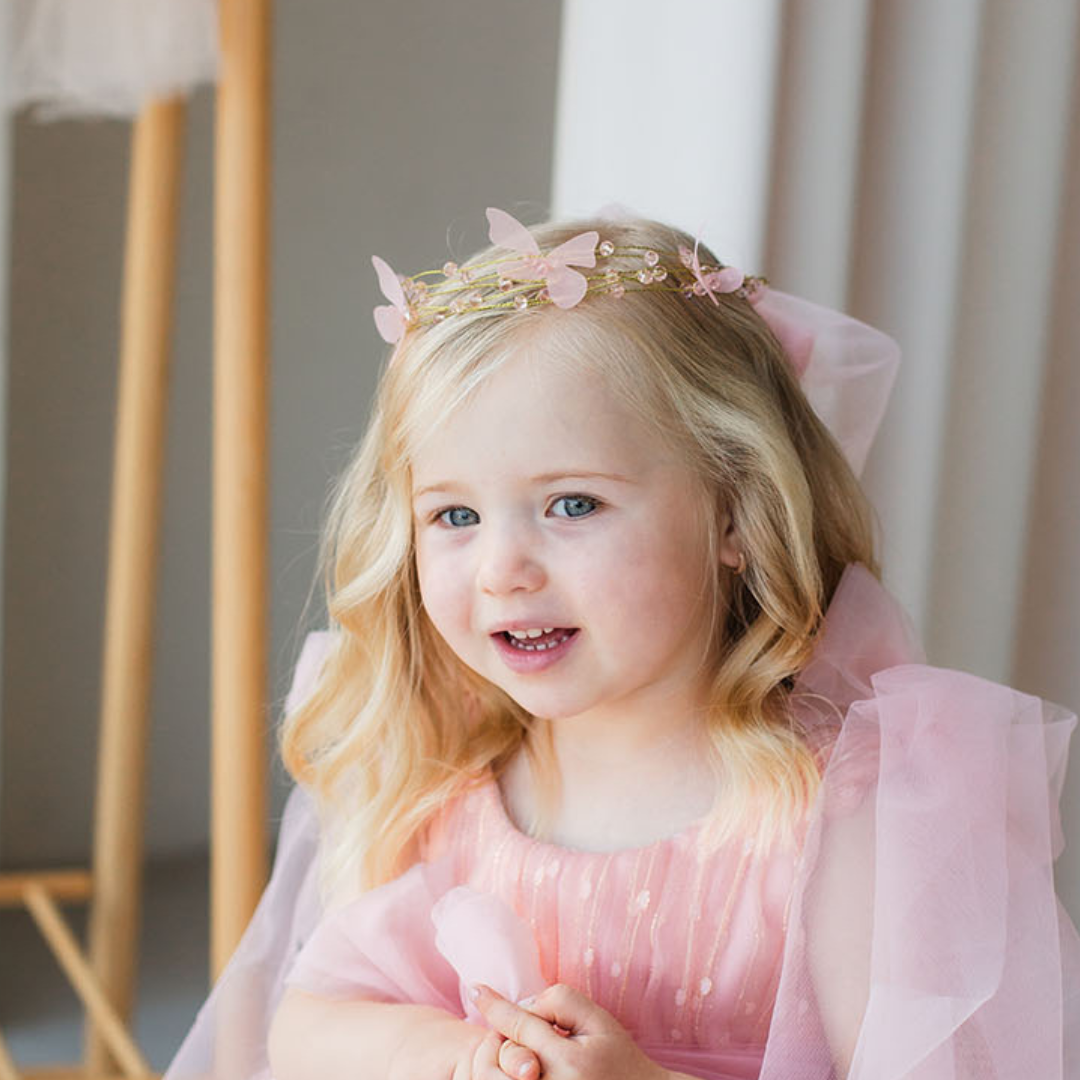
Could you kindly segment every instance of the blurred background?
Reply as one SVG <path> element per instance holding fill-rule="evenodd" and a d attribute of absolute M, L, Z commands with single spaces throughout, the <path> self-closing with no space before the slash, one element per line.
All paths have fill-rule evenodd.
<path fill-rule="evenodd" d="M 362 432 L 385 347 L 370 318 L 379 294 L 371 254 L 410 274 L 486 244 L 485 206 L 500 206 L 527 223 L 619 202 L 703 235 L 722 259 L 879 326 L 899 340 L 906 360 L 863 480 L 883 520 L 885 579 L 917 622 L 931 663 L 968 670 L 1078 711 L 1080 688 L 1080 0 L 776 0 L 651 3 L 641 0 L 376 4 L 357 0 L 278 1 L 273 12 L 272 139 L 271 638 L 268 729 L 276 722 L 303 634 L 325 619 L 314 578 L 318 531 L 330 482 Z M 0 341 L 6 369 L 0 413 L 4 497 L 0 744 L 0 869 L 86 864 L 91 840 L 130 123 L 120 118 L 45 119 L 18 106 L 0 133 L 0 234 L 9 254 L 0 266 Z M 166 1065 L 205 994 L 209 734 L 212 85 L 192 89 L 186 127 L 147 815 L 147 891 L 137 1032 L 157 1068 Z M 0 912 L 0 1023 L 18 1060 L 30 1064 L 78 1056 L 80 1011 L 22 913 Z M 1066 847 L 1056 866 L 1059 895 L 1080 923 L 1080 737 L 1075 738 L 1062 803 Z M 276 822 L 287 786 L 275 762 L 273 808 Z"/>

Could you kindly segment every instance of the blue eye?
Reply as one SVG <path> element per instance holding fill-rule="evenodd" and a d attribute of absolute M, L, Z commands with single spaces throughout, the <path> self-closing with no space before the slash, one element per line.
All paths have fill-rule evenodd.
<path fill-rule="evenodd" d="M 475 512 L 468 507 L 452 507 L 439 512 L 435 515 L 436 519 L 444 522 L 453 527 L 476 523 L 473 521 L 463 521 L 459 518 L 454 520 L 453 515 L 458 514 L 472 515 L 475 520 L 479 520 Z M 447 521 L 447 515 L 451 515 L 451 519 Z"/>
<path fill-rule="evenodd" d="M 568 513 L 555 515 L 573 518 L 586 516 L 599 506 L 599 501 L 587 496 L 564 496 L 558 498 L 553 506 L 565 502 Z"/>

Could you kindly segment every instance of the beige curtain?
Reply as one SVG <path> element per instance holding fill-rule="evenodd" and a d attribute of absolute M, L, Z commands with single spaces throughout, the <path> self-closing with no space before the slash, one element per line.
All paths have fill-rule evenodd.
<path fill-rule="evenodd" d="M 967 670 L 1080 711 L 1080 139 L 1080 0 L 760 0 L 682 0 L 657 11 L 651 0 L 566 0 L 554 182 L 555 212 L 579 214 L 616 200 L 694 231 L 706 220 L 706 238 L 726 261 L 765 272 L 778 287 L 848 311 L 894 335 L 905 352 L 900 378 L 863 480 L 884 526 L 885 581 L 904 603 L 923 635 L 930 663 Z M 1080 734 L 1076 735 L 1064 803 L 1066 850 L 1057 865 L 1059 893 L 1080 922 Z"/>

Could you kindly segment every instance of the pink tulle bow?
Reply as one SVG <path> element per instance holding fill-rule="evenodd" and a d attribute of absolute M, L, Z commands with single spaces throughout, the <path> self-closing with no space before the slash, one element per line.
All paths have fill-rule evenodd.
<path fill-rule="evenodd" d="M 744 282 L 744 272 L 733 267 L 726 267 L 711 271 L 707 274 L 703 274 L 698 255 L 698 249 L 700 242 L 700 233 L 695 239 L 693 252 L 684 245 L 679 245 L 678 251 L 684 264 L 691 269 L 697 281 L 716 306 L 720 305 L 715 293 L 727 293 L 736 291 Z"/>
<path fill-rule="evenodd" d="M 584 275 L 570 268 L 571 265 L 595 267 L 595 250 L 599 240 L 599 232 L 592 230 L 579 234 L 542 256 L 537 242 L 525 226 L 507 212 L 489 207 L 486 211 L 490 226 L 489 235 L 493 244 L 517 251 L 525 255 L 523 259 L 501 264 L 499 270 L 504 277 L 516 280 L 544 279 L 551 301 L 561 308 L 572 308 L 586 295 L 588 283 Z"/>
<path fill-rule="evenodd" d="M 384 295 L 392 303 L 375 307 L 373 312 L 376 325 L 381 336 L 389 343 L 396 344 L 404 334 L 409 318 L 409 309 L 399 277 L 385 261 L 378 256 L 372 255 L 372 262 L 378 276 L 381 289 Z"/>

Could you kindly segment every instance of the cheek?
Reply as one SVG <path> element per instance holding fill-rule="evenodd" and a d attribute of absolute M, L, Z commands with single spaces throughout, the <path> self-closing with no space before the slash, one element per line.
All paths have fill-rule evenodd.
<path fill-rule="evenodd" d="M 648 624 L 654 620 L 663 621 L 665 625 L 692 623 L 699 599 L 703 597 L 706 577 L 706 550 L 703 539 L 696 537 L 689 528 L 684 532 L 656 535 L 645 533 L 630 540 L 619 553 L 619 557 L 608 561 L 600 570 L 602 594 L 612 597 L 620 618 L 626 618 L 628 612 Z"/>
<path fill-rule="evenodd" d="M 416 547 L 416 566 L 422 604 L 436 628 L 445 636 L 454 624 L 468 619 L 467 592 L 460 570 L 455 568 L 454 561 L 421 544 Z"/>

